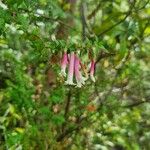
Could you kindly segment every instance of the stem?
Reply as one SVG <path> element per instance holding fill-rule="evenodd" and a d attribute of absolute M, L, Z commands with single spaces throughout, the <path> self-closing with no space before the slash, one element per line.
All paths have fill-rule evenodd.
<path fill-rule="evenodd" d="M 71 89 L 69 89 L 69 90 L 66 103 L 64 116 L 66 120 L 67 117 L 67 113 L 68 114 L 71 100 Z"/>
<path fill-rule="evenodd" d="M 95 16 L 99 9 L 100 9 L 101 5 L 102 2 L 99 2 L 99 3 L 95 9 L 88 15 L 88 18 L 89 20 Z"/>
<path fill-rule="evenodd" d="M 65 121 L 62 125 L 62 135 L 64 133 L 65 127 L 67 122 L 68 114 L 70 106 L 71 98 L 71 89 L 69 89 L 68 93 L 65 107 L 65 111 L 64 115 Z"/>
<path fill-rule="evenodd" d="M 130 16 L 132 13 L 132 11 L 135 5 L 136 1 L 137 0 L 133 0 L 135 1 L 131 4 L 130 9 L 127 13 L 125 17 L 113 25 L 111 26 L 107 29 L 98 34 L 98 36 L 101 36 L 106 33 L 112 30 L 112 29 L 126 20 L 128 16 Z"/>
<path fill-rule="evenodd" d="M 86 35 L 85 31 L 86 27 L 86 23 L 84 11 L 85 7 L 83 1 L 81 2 L 80 11 L 81 16 L 82 28 L 82 40 L 85 41 Z"/>

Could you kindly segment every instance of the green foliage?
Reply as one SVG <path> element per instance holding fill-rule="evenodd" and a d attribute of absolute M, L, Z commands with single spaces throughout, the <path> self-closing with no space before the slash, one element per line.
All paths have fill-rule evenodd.
<path fill-rule="evenodd" d="M 47 149 L 58 150 L 64 149 L 75 150 L 93 149 L 94 150 L 111 150 L 115 149 L 132 150 L 150 150 L 150 133 L 149 129 L 150 123 L 150 106 L 149 102 L 150 90 L 150 61 L 149 63 L 150 55 L 150 23 L 149 21 L 150 7 L 149 1 L 144 0 L 130 1 L 125 0 L 109 1 L 96 0 L 82 1 L 72 0 L 68 1 L 62 0 L 6 0 L 0 2 L 0 107 L 0 150 L 8 149 L 9 150 L 43 150 Z M 89 73 L 89 64 L 92 58 L 96 61 L 95 84 L 88 79 L 85 85 L 79 88 L 65 84 L 65 79 L 60 74 L 60 65 L 61 57 L 64 51 L 77 53 L 82 62 L 85 67 L 85 72 Z"/>

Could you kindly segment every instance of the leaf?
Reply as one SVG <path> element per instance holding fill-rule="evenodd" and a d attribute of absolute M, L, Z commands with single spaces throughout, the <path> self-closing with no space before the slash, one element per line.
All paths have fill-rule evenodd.
<path fill-rule="evenodd" d="M 0 35 L 3 30 L 5 26 L 5 20 L 2 18 L 0 18 Z"/>
<path fill-rule="evenodd" d="M 126 40 L 127 40 L 125 35 L 121 35 L 120 38 L 120 48 L 119 52 L 121 60 L 125 55 L 127 50 L 127 45 Z"/>
<path fill-rule="evenodd" d="M 50 115 L 50 108 L 46 106 L 44 106 L 40 108 L 39 111 L 41 113 L 44 115 Z"/>
<path fill-rule="evenodd" d="M 26 31 L 28 28 L 29 24 L 28 17 L 22 14 L 18 14 L 17 17 L 17 22 L 21 25 L 21 29 L 22 29 Z"/>
<path fill-rule="evenodd" d="M 16 131 L 20 133 L 24 133 L 25 129 L 23 128 L 18 128 L 20 127 L 14 129 L 16 130 Z"/>
<path fill-rule="evenodd" d="M 63 115 L 56 115 L 52 116 L 52 122 L 56 125 L 62 125 L 65 121 L 65 120 Z"/>

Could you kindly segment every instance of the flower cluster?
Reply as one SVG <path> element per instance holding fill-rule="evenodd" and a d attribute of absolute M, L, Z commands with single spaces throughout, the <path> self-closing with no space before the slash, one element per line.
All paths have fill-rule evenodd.
<path fill-rule="evenodd" d="M 67 76 L 67 81 L 65 83 L 69 85 L 73 85 L 77 85 L 77 87 L 80 87 L 85 84 L 85 82 L 88 78 L 88 74 L 84 77 L 82 74 L 81 70 L 83 65 L 82 64 L 78 56 L 73 52 L 72 52 L 69 54 L 66 53 L 68 52 L 64 52 L 63 57 L 62 55 L 61 66 L 61 75 L 65 77 Z M 90 63 L 89 74 L 92 81 L 95 82 L 94 71 L 95 73 L 95 62 L 93 58 Z M 68 75 L 66 75 L 66 71 L 68 65 Z M 76 82 L 76 84 L 73 81 L 74 76 L 75 76 Z"/>

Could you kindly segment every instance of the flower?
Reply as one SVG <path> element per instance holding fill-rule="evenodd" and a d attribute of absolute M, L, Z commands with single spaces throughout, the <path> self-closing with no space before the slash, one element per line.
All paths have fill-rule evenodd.
<path fill-rule="evenodd" d="M 66 76 L 66 68 L 68 63 L 68 59 L 67 52 L 64 52 L 63 57 L 61 61 L 61 73 L 60 74 L 64 76 L 65 78 Z"/>
<path fill-rule="evenodd" d="M 84 83 L 85 85 L 85 80 L 86 80 L 82 75 L 80 71 L 80 61 L 78 57 L 76 55 L 75 58 L 75 66 L 74 64 L 75 72 L 75 76 L 77 83 L 77 87 L 81 87 Z"/>
<path fill-rule="evenodd" d="M 94 71 L 95 73 L 95 62 L 96 61 L 92 60 L 90 66 L 90 77 L 93 82 L 95 82 Z"/>
<path fill-rule="evenodd" d="M 73 85 L 75 85 L 73 82 L 74 69 L 74 65 L 75 55 L 73 51 L 70 55 L 69 64 L 68 76 L 67 79 L 66 84 Z"/>
<path fill-rule="evenodd" d="M 68 64 L 68 70 L 67 81 L 65 81 L 65 84 L 71 85 L 75 85 L 80 88 L 81 87 L 85 84 L 85 82 L 88 78 L 88 73 L 87 69 L 88 70 L 86 66 L 84 65 L 86 64 L 82 64 L 82 63 L 77 55 L 73 52 L 72 52 L 69 54 L 68 55 L 65 51 L 64 53 L 61 61 L 61 74 L 66 77 L 66 68 Z M 89 65 L 89 75 L 92 81 L 95 82 L 95 76 L 94 78 L 95 68 L 95 63 L 94 59 L 92 59 Z M 76 84 L 73 82 L 74 78 L 74 74 L 75 74 Z M 85 76 L 84 78 L 81 72 L 82 69 Z"/>

